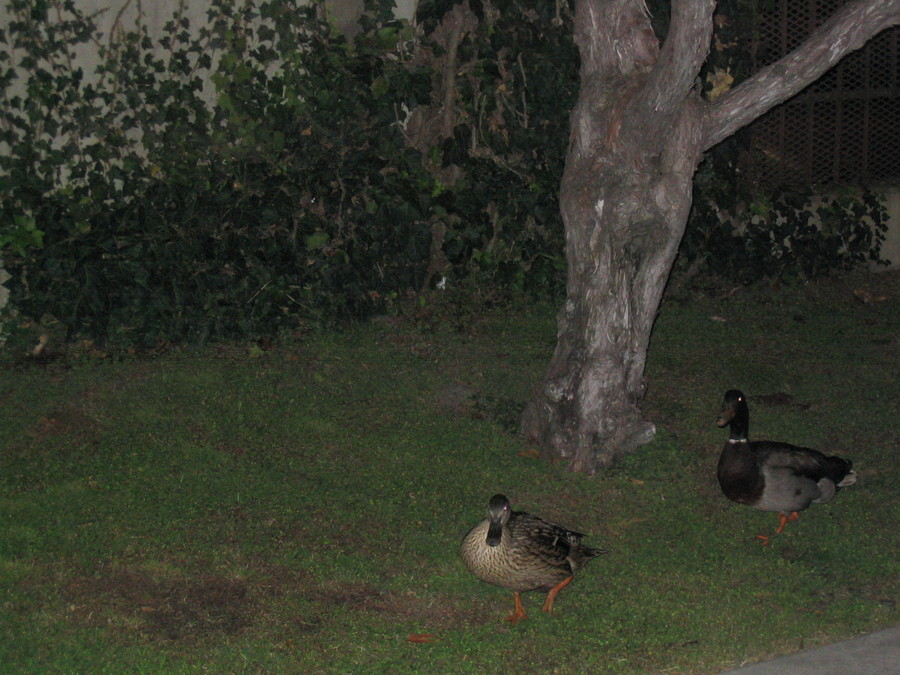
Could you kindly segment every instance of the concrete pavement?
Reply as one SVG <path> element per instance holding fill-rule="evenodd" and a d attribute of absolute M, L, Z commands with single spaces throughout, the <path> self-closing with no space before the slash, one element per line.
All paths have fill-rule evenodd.
<path fill-rule="evenodd" d="M 900 675 L 900 625 L 892 627 L 833 644 L 762 662 L 756 663 L 722 673 L 721 675 Z"/>

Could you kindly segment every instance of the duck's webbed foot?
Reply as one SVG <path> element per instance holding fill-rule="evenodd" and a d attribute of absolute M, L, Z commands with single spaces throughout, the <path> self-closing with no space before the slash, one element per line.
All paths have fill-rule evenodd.
<path fill-rule="evenodd" d="M 515 605 L 514 610 L 505 620 L 514 625 L 523 619 L 527 618 L 524 608 L 522 604 L 520 595 L 518 592 L 514 592 L 514 597 Z"/>
<path fill-rule="evenodd" d="M 541 610 L 551 614 L 554 601 L 557 594 L 572 581 L 574 577 L 570 576 L 555 586 L 549 591 L 543 606 Z"/>
<path fill-rule="evenodd" d="M 795 511 L 789 514 L 779 513 L 779 519 L 780 523 L 778 528 L 776 529 L 775 534 L 781 534 L 784 529 L 785 525 L 789 522 L 796 521 L 799 517 L 799 513 Z"/>

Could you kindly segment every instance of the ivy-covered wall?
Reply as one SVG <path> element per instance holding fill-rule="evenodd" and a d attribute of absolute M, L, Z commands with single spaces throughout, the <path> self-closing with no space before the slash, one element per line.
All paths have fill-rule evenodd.
<path fill-rule="evenodd" d="M 530 16 L 490 16 L 491 25 L 474 23 L 454 48 L 454 68 L 446 70 L 447 33 L 438 14 L 430 37 L 394 17 L 388 2 L 372 2 L 352 40 L 329 27 L 318 10 L 289 0 L 213 0 L 199 27 L 185 15 L 175 14 L 156 37 L 141 24 L 112 43 L 71 1 L 36 3 L 15 0 L 0 45 L 8 57 L 1 76 L 0 139 L 9 149 L 0 160 L 0 243 L 9 273 L 12 304 L 20 316 L 37 320 L 49 316 L 65 326 L 67 336 L 140 343 L 271 333 L 303 325 L 392 310 L 437 285 L 505 292 L 550 293 L 560 290 L 562 235 L 555 195 L 566 141 L 566 119 L 574 84 L 571 39 L 562 23 L 553 27 L 541 1 Z M 99 66 L 88 74 L 77 54 L 89 44 L 98 48 Z M 439 108 L 450 79 L 453 83 L 452 107 Z M 429 134 L 433 124 L 446 125 L 447 133 Z M 546 59 L 540 49 L 556 49 Z"/>

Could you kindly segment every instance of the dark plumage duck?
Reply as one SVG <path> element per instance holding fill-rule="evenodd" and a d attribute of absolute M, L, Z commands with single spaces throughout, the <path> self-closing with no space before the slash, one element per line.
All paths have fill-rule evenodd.
<path fill-rule="evenodd" d="M 481 580 L 513 591 L 515 608 L 506 620 L 514 624 L 526 617 L 519 593 L 536 590 L 548 591 L 542 610 L 551 613 L 556 594 L 572 581 L 574 575 L 592 559 L 606 551 L 585 546 L 581 543 L 583 535 L 524 512 L 512 511 L 509 500 L 500 493 L 491 498 L 488 508 L 488 518 L 471 529 L 461 543 L 461 555 L 468 569 Z"/>
<path fill-rule="evenodd" d="M 717 471 L 718 480 L 724 494 L 733 501 L 765 511 L 778 512 L 780 523 L 775 534 L 781 534 L 787 522 L 798 519 L 798 512 L 806 509 L 813 503 L 823 503 L 832 499 L 838 489 L 855 483 L 857 477 L 850 460 L 837 456 L 828 456 L 816 450 L 774 441 L 748 441 L 749 410 L 746 398 L 739 390 L 729 390 L 725 394 L 721 412 L 717 420 L 718 427 L 730 426 L 730 436 L 721 453 Z"/>

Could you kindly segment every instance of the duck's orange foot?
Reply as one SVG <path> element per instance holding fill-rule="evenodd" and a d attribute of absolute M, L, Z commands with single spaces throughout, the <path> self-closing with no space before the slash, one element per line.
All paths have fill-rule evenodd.
<path fill-rule="evenodd" d="M 515 625 L 523 619 L 527 618 L 527 615 L 523 614 L 519 614 L 513 611 L 510 615 L 505 618 L 505 621 L 509 622 L 510 624 Z"/>
<path fill-rule="evenodd" d="M 570 576 L 555 586 L 549 591 L 544 604 L 541 610 L 552 614 L 553 603 L 557 594 L 572 581 L 573 577 Z"/>
<path fill-rule="evenodd" d="M 769 537 L 765 535 L 759 534 L 760 535 L 756 535 L 756 539 L 759 539 L 758 543 L 762 546 L 769 546 L 771 542 L 770 543 Z"/>
<path fill-rule="evenodd" d="M 783 532 L 785 525 L 789 522 L 796 521 L 799 517 L 799 512 L 793 512 L 786 516 L 784 513 L 779 513 L 779 519 L 780 523 L 778 528 L 776 529 L 775 534 L 780 534 Z"/>
<path fill-rule="evenodd" d="M 524 610 L 519 593 L 515 591 L 514 595 L 515 607 L 513 611 L 505 620 L 514 625 L 518 623 L 520 620 L 528 618 Z"/>

